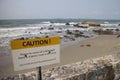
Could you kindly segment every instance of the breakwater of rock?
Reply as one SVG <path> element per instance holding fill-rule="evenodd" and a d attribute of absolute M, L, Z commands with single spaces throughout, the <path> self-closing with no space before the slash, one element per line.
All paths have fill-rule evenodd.
<path fill-rule="evenodd" d="M 45 80 L 120 80 L 120 53 L 116 54 L 114 54 L 98 58 L 92 59 L 87 60 L 74 63 L 61 66 L 50 68 L 52 69 L 44 70 L 42 72 L 42 79 Z M 1 80 L 37 80 L 38 74 L 36 71 L 32 71 L 34 72 L 30 72 L 22 74 L 18 74 L 13 76 L 7 77 L 2 78 Z"/>

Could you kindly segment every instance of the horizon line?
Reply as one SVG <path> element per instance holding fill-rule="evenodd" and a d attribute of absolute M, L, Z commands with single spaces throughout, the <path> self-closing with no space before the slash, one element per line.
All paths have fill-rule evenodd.
<path fill-rule="evenodd" d="M 37 20 L 42 19 L 40 20 L 45 19 L 47 20 L 48 19 L 83 19 L 87 20 L 85 19 L 92 20 L 120 20 L 120 19 L 106 19 L 102 18 L 104 19 L 98 18 L 27 18 L 21 19 L 23 18 L 19 18 L 15 19 L 0 19 L 1 20 L 26 20 L 30 19 L 28 20 L 33 19 L 37 19 L 35 20 L 39 19 Z"/>

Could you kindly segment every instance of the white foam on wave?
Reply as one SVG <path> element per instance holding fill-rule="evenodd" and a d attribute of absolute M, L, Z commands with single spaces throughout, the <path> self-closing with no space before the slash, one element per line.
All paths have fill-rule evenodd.
<path fill-rule="evenodd" d="M 72 27 L 74 28 L 69 28 L 65 29 L 65 31 L 69 30 L 74 31 L 72 30 L 84 31 L 88 31 L 94 28 L 94 27 L 82 28 L 76 28 Z"/>
<path fill-rule="evenodd" d="M 119 24 L 111 24 L 107 23 L 109 24 L 100 24 L 100 26 L 107 26 L 105 27 L 109 26 L 107 27 L 114 26 L 119 26 Z"/>
<path fill-rule="evenodd" d="M 72 25 L 77 24 L 77 22 L 71 22 L 68 24 Z"/>
<path fill-rule="evenodd" d="M 62 26 L 66 24 L 64 23 L 53 23 L 53 25 L 58 26 Z"/>
<path fill-rule="evenodd" d="M 41 22 L 41 24 L 51 24 L 51 22 L 49 21 L 43 21 L 45 22 Z"/>

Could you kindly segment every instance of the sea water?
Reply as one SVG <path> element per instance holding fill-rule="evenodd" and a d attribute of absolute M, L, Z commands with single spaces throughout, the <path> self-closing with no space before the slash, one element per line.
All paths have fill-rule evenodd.
<path fill-rule="evenodd" d="M 7 44 L 11 39 L 15 39 L 23 37 L 28 38 L 40 37 L 51 36 L 59 36 L 63 37 L 65 33 L 66 30 L 72 30 L 70 31 L 75 30 L 84 31 L 88 31 L 92 29 L 92 27 L 86 28 L 77 28 L 72 25 L 79 23 L 80 23 L 84 21 L 91 21 L 100 23 L 102 28 L 120 28 L 120 26 L 117 26 L 120 24 L 120 20 L 106 20 L 90 19 L 21 19 L 15 20 L 16 19 L 12 20 L 0 20 L 0 46 L 9 45 Z M 73 24 L 71 25 L 66 25 L 66 23 Z M 53 30 L 49 30 L 49 28 L 54 28 Z M 81 38 L 77 40 L 77 42 L 82 39 L 83 40 L 82 38 Z M 88 33 L 89 36 L 89 33 L 90 32 L 86 32 L 86 34 Z M 66 46 L 66 43 L 65 44 Z"/>
<path fill-rule="evenodd" d="M 97 19 L 17 19 L 19 20 L 15 19 L 17 20 L 13 19 L 15 20 L 0 20 L 0 28 L 6 28 L 21 27 L 38 27 L 42 25 L 49 25 L 53 23 L 59 26 L 59 25 L 63 25 L 68 22 L 75 23 L 86 21 L 92 21 L 100 23 L 100 24 L 108 22 L 111 24 L 120 24 L 120 20 L 103 20 L 99 19 L 101 20 Z"/>

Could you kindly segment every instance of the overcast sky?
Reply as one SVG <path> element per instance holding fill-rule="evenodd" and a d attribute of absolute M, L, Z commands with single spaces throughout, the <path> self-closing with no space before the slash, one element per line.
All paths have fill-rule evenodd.
<path fill-rule="evenodd" d="M 120 0 L 0 0 L 0 19 L 33 19 L 49 18 L 82 18 L 99 19 L 120 19 Z"/>

